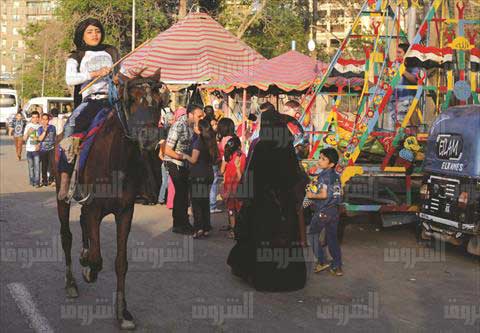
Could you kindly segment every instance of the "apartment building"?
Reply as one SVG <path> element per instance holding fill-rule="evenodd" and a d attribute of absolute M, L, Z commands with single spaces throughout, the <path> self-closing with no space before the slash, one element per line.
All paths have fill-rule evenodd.
<path fill-rule="evenodd" d="M 316 44 L 319 49 L 326 49 L 337 48 L 348 33 L 358 12 L 361 8 L 360 4 L 353 1 L 346 4 L 344 2 L 336 1 L 318 1 L 318 20 L 314 27 L 316 30 Z"/>
<path fill-rule="evenodd" d="M 44 20 L 52 19 L 55 6 L 55 0 L 0 0 L 0 81 L 5 82 L 14 81 L 20 70 L 25 54 L 25 45 L 21 33 L 29 24 Z"/>

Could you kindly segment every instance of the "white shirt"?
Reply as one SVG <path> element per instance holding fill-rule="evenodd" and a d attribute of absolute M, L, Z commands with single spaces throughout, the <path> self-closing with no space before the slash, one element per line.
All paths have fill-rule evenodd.
<path fill-rule="evenodd" d="M 58 117 L 55 117 L 50 120 L 49 124 L 55 126 L 56 130 L 56 134 L 57 136 L 64 132 L 63 131 L 65 122 L 66 121 L 62 118 Z"/>
<path fill-rule="evenodd" d="M 77 70 L 78 66 L 78 61 L 70 57 L 67 61 L 66 66 L 66 81 L 67 85 L 75 86 L 80 84 L 83 89 L 92 79 L 90 73 L 105 67 L 112 67 L 113 61 L 109 53 L 105 51 L 86 51 L 84 56 L 81 61 L 79 71 Z M 82 93 L 82 97 L 85 98 L 91 94 L 96 93 L 108 93 L 108 83 L 105 78 L 98 81 L 88 89 Z"/>
<path fill-rule="evenodd" d="M 38 136 L 37 131 L 41 124 L 37 124 L 29 123 L 26 126 L 24 132 L 25 136 L 32 127 L 34 130 L 28 137 L 26 141 L 26 151 L 29 152 L 33 152 L 37 151 L 37 147 L 36 147 L 39 142 L 38 140 Z"/>

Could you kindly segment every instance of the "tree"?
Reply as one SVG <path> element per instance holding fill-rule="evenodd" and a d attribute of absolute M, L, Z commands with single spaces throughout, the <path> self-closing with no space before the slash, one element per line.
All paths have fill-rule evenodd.
<path fill-rule="evenodd" d="M 61 21 L 65 22 L 66 26 L 66 34 L 64 44 L 73 47 L 72 37 L 75 27 L 79 21 L 89 17 L 94 17 L 100 20 L 104 25 L 106 32 L 106 37 L 105 42 L 117 46 L 122 54 L 126 53 L 131 50 L 132 4 L 132 0 L 110 0 L 106 1 L 92 0 L 60 0 L 57 13 Z M 136 34 L 135 39 L 140 43 L 152 37 L 169 26 L 170 23 L 164 11 L 165 7 L 173 5 L 169 1 L 161 2 L 154 0 L 136 0 L 136 6 L 137 10 L 136 17 Z"/>
<path fill-rule="evenodd" d="M 292 40 L 297 41 L 297 49 L 302 52 L 306 52 L 306 47 L 309 33 L 308 28 L 308 2 L 299 0 L 270 0 L 252 1 L 245 0 L 243 1 L 238 1 L 235 7 L 224 1 L 221 7 L 220 21 L 233 33 L 239 37 L 243 37 L 244 41 L 258 51 L 267 58 L 273 57 L 283 53 L 290 49 Z"/>
<path fill-rule="evenodd" d="M 44 95 L 49 96 L 62 96 L 69 95 L 64 76 L 65 68 L 65 60 L 67 53 L 61 46 L 63 38 L 62 22 L 54 20 L 29 25 L 23 33 L 23 38 L 26 43 L 26 52 L 24 61 L 19 79 L 18 86 L 22 86 L 22 98 L 29 98 L 37 96 L 41 96 L 42 88 L 42 82 L 44 79 Z"/>

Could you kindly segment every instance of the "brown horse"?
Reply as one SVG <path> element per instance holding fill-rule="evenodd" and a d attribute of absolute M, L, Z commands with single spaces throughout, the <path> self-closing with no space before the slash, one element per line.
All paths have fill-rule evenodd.
<path fill-rule="evenodd" d="M 128 266 L 127 259 L 127 243 L 132 221 L 135 200 L 144 177 L 139 171 L 144 150 L 155 146 L 158 141 L 158 123 L 160 116 L 160 109 L 169 103 L 169 92 L 165 85 L 160 82 L 158 74 L 150 78 L 136 78 L 125 81 L 120 90 L 121 94 L 120 98 L 122 107 L 117 111 L 112 111 L 97 134 L 77 186 L 90 198 L 82 207 L 80 219 L 83 248 L 80 255 L 80 264 L 85 267 L 82 275 L 87 283 L 95 282 L 98 274 L 102 269 L 102 260 L 100 248 L 100 225 L 103 218 L 112 213 L 115 217 L 117 232 L 117 254 L 115 262 L 115 268 L 117 279 L 116 304 L 116 315 L 122 329 L 134 329 L 135 325 L 132 316 L 127 309 L 125 294 L 125 280 Z M 69 224 L 70 203 L 57 200 L 58 214 L 61 225 L 61 239 L 66 261 L 66 297 L 78 297 L 78 289 L 72 270 L 71 250 L 72 244 L 72 235 Z M 59 190 L 59 180 L 57 176 L 57 195 Z"/>

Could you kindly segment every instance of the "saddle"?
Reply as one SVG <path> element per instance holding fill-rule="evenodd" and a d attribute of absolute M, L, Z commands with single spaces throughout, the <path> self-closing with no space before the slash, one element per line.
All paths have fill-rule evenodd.
<path fill-rule="evenodd" d="M 89 193 L 81 193 L 77 188 L 78 181 L 87 161 L 90 149 L 95 141 L 96 135 L 103 126 L 105 122 L 112 110 L 111 108 L 105 107 L 98 112 L 89 127 L 87 131 L 80 133 L 76 133 L 69 137 L 65 138 L 60 142 L 60 146 L 66 158 L 68 163 L 75 163 L 71 177 L 67 200 L 69 202 L 72 198 L 81 204 L 86 203 L 90 197 Z"/>

